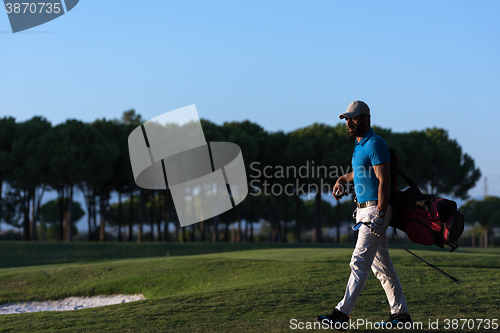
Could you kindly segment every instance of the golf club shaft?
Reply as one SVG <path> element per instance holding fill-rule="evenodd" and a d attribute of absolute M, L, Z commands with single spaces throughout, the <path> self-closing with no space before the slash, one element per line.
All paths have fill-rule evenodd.
<path fill-rule="evenodd" d="M 396 245 L 409 253 L 423 262 L 436 270 L 442 274 L 447 277 L 454 282 L 458 284 L 460 281 L 442 270 L 431 264 L 425 260 L 421 258 L 404 247 L 393 240 L 384 235 L 384 237 Z M 359 223 L 361 223 L 368 227 L 370 225 L 369 224 L 361 222 Z"/>
<path fill-rule="evenodd" d="M 393 240 L 385 236 L 387 239 L 399 247 L 403 249 L 417 258 L 428 265 L 436 270 L 442 274 L 447 277 L 451 280 L 456 283 L 460 283 L 460 281 L 437 267 L 431 264 L 425 260 L 421 258 L 404 247 Z"/>

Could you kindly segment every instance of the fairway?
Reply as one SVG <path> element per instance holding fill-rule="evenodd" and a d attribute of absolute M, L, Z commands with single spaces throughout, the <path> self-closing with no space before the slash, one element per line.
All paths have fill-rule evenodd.
<path fill-rule="evenodd" d="M 120 294 L 142 294 L 148 299 L 132 303 L 66 312 L 47 312 L 0 316 L 0 332 L 262 332 L 292 332 L 290 321 L 295 318 L 297 322 L 313 322 L 315 315 L 329 313 L 343 295 L 350 270 L 348 265 L 353 245 L 336 248 L 308 248 L 274 246 L 270 249 L 250 249 L 233 244 L 232 252 L 219 252 L 207 244 L 204 255 L 183 255 L 167 257 L 123 259 L 5 268 L 0 269 L 0 303 L 34 300 L 60 299 L 70 296 L 86 296 Z M 415 253 L 460 280 L 461 284 L 455 284 L 402 250 L 391 248 L 391 254 L 402 284 L 414 322 L 422 322 L 424 331 L 428 331 L 429 322 L 439 321 L 441 331 L 458 331 L 445 328 L 446 319 L 457 319 L 460 327 L 465 321 L 459 319 L 500 319 L 500 251 L 496 249 L 461 249 L 451 253 L 428 247 L 417 247 Z M 385 319 L 389 312 L 384 291 L 372 273 L 352 315 L 352 320 L 378 321 Z M 490 332 L 495 330 L 478 329 L 476 320 L 476 329 L 463 331 Z"/>

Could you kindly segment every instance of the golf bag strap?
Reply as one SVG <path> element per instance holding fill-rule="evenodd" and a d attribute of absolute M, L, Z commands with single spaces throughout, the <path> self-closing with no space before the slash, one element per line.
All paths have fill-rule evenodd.
<path fill-rule="evenodd" d="M 404 173 L 400 170 L 402 169 L 398 169 L 399 174 L 400 174 L 410 187 L 413 188 L 421 193 L 420 189 L 419 188 L 413 180 L 404 175 Z"/>

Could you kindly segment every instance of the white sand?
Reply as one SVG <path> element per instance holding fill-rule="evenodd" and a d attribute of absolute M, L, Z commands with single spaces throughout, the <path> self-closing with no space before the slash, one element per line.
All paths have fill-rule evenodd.
<path fill-rule="evenodd" d="M 109 296 L 77 297 L 71 297 L 61 300 L 53 301 L 10 303 L 0 305 L 0 314 L 10 314 L 23 313 L 47 311 L 67 311 L 117 304 L 126 303 L 145 299 L 144 295 L 113 295 Z"/>

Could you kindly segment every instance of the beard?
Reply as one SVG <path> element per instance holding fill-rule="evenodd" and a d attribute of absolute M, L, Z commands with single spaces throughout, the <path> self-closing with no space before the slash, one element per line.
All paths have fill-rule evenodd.
<path fill-rule="evenodd" d="M 361 121 L 359 124 L 355 125 L 352 125 L 354 126 L 349 128 L 349 129 L 353 129 L 353 131 L 349 131 L 349 135 L 352 137 L 359 137 L 363 136 L 364 132 L 366 131 L 366 127 L 364 123 L 364 122 Z"/>

